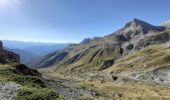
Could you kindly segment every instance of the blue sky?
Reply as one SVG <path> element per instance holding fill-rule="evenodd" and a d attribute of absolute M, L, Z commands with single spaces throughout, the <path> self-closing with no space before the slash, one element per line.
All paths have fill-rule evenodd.
<path fill-rule="evenodd" d="M 89 37 L 100 36 L 104 36 L 109 34 L 115 31 L 124 26 L 125 23 L 133 19 L 133 18 L 137 18 L 148 22 L 155 25 L 159 25 L 162 22 L 170 19 L 170 0 L 0 0 L 0 39 L 16 40 L 23 41 L 30 41 L 37 42 L 35 41 L 48 42 L 63 43 L 70 42 L 75 43 L 79 42 L 83 39 Z"/>

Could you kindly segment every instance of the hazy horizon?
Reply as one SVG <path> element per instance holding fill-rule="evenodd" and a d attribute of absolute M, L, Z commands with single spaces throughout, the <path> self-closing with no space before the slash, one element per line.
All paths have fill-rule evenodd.
<path fill-rule="evenodd" d="M 126 23 L 130 21 L 134 18 L 140 19 L 150 23 L 154 25 L 159 25 L 163 22 L 170 19 L 170 13 L 168 13 L 170 6 L 170 0 L 156 0 L 158 1 L 152 0 L 127 0 L 129 1 L 121 0 L 70 0 L 27 0 L 0 0 L 0 40 L 12 40 L 28 42 L 56 43 L 77 43 L 81 42 L 85 38 L 91 38 L 96 36 L 101 37 L 110 34 L 115 31 L 121 28 Z"/>
<path fill-rule="evenodd" d="M 55 42 L 41 41 L 31 41 L 17 40 L 11 40 L 5 39 L 1 39 L 1 41 L 6 41 L 15 42 L 19 42 L 32 43 L 45 44 L 72 44 L 74 42 Z"/>

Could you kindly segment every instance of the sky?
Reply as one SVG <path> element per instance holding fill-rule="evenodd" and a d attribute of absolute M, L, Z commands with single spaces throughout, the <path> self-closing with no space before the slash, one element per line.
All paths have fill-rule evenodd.
<path fill-rule="evenodd" d="M 81 41 L 85 38 L 99 36 L 97 37 L 101 37 L 110 34 L 115 31 L 121 28 L 128 22 L 136 18 L 140 19 L 155 25 L 159 25 L 163 22 L 170 19 L 170 0 L 0 0 L 0 40 L 13 40 L 35 42 L 42 42 L 65 43 L 77 43 Z"/>

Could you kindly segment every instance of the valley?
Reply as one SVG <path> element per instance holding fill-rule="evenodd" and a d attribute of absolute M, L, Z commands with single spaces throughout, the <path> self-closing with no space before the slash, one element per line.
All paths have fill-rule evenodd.
<path fill-rule="evenodd" d="M 133 19 L 133 20 L 125 24 L 125 26 L 117 31 L 103 37 L 88 38 L 77 44 L 71 44 L 66 47 L 62 50 L 57 50 L 50 53 L 36 60 L 32 59 L 32 62 L 30 62 L 28 67 L 22 63 L 19 55 L 8 50 L 3 49 L 3 43 L 1 43 L 0 52 L 0 99 L 9 100 L 78 100 L 169 100 L 170 98 L 170 37 L 170 29 L 166 26 L 155 26 L 141 20 L 137 19 Z"/>

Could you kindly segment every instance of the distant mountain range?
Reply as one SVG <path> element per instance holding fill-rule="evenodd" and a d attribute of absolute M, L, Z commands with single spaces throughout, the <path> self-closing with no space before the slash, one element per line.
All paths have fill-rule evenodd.
<path fill-rule="evenodd" d="M 35 59 L 39 59 L 40 57 L 40 56 L 31 52 L 25 51 L 26 50 L 16 49 L 11 49 L 9 50 L 20 55 L 20 60 L 23 64 L 27 64 L 33 60 Z"/>
<path fill-rule="evenodd" d="M 6 40 L 2 40 L 3 43 L 5 47 L 9 48 L 10 49 L 19 49 L 34 53 L 35 54 L 41 56 L 43 56 L 47 54 L 56 50 L 60 50 L 63 49 L 69 45 L 68 43 L 55 43 L 57 44 L 53 43 L 44 43 L 34 42 L 30 42 L 14 41 Z"/>
<path fill-rule="evenodd" d="M 4 45 L 4 47 L 5 49 L 11 51 L 20 55 L 21 63 L 27 64 L 33 60 L 38 59 L 43 56 L 47 55 L 49 53 L 53 52 L 57 50 L 61 50 L 68 46 L 70 44 L 64 43 L 59 44 L 51 43 L 46 43 L 30 42 L 26 42 L 16 41 L 4 40 L 2 41 Z"/>

